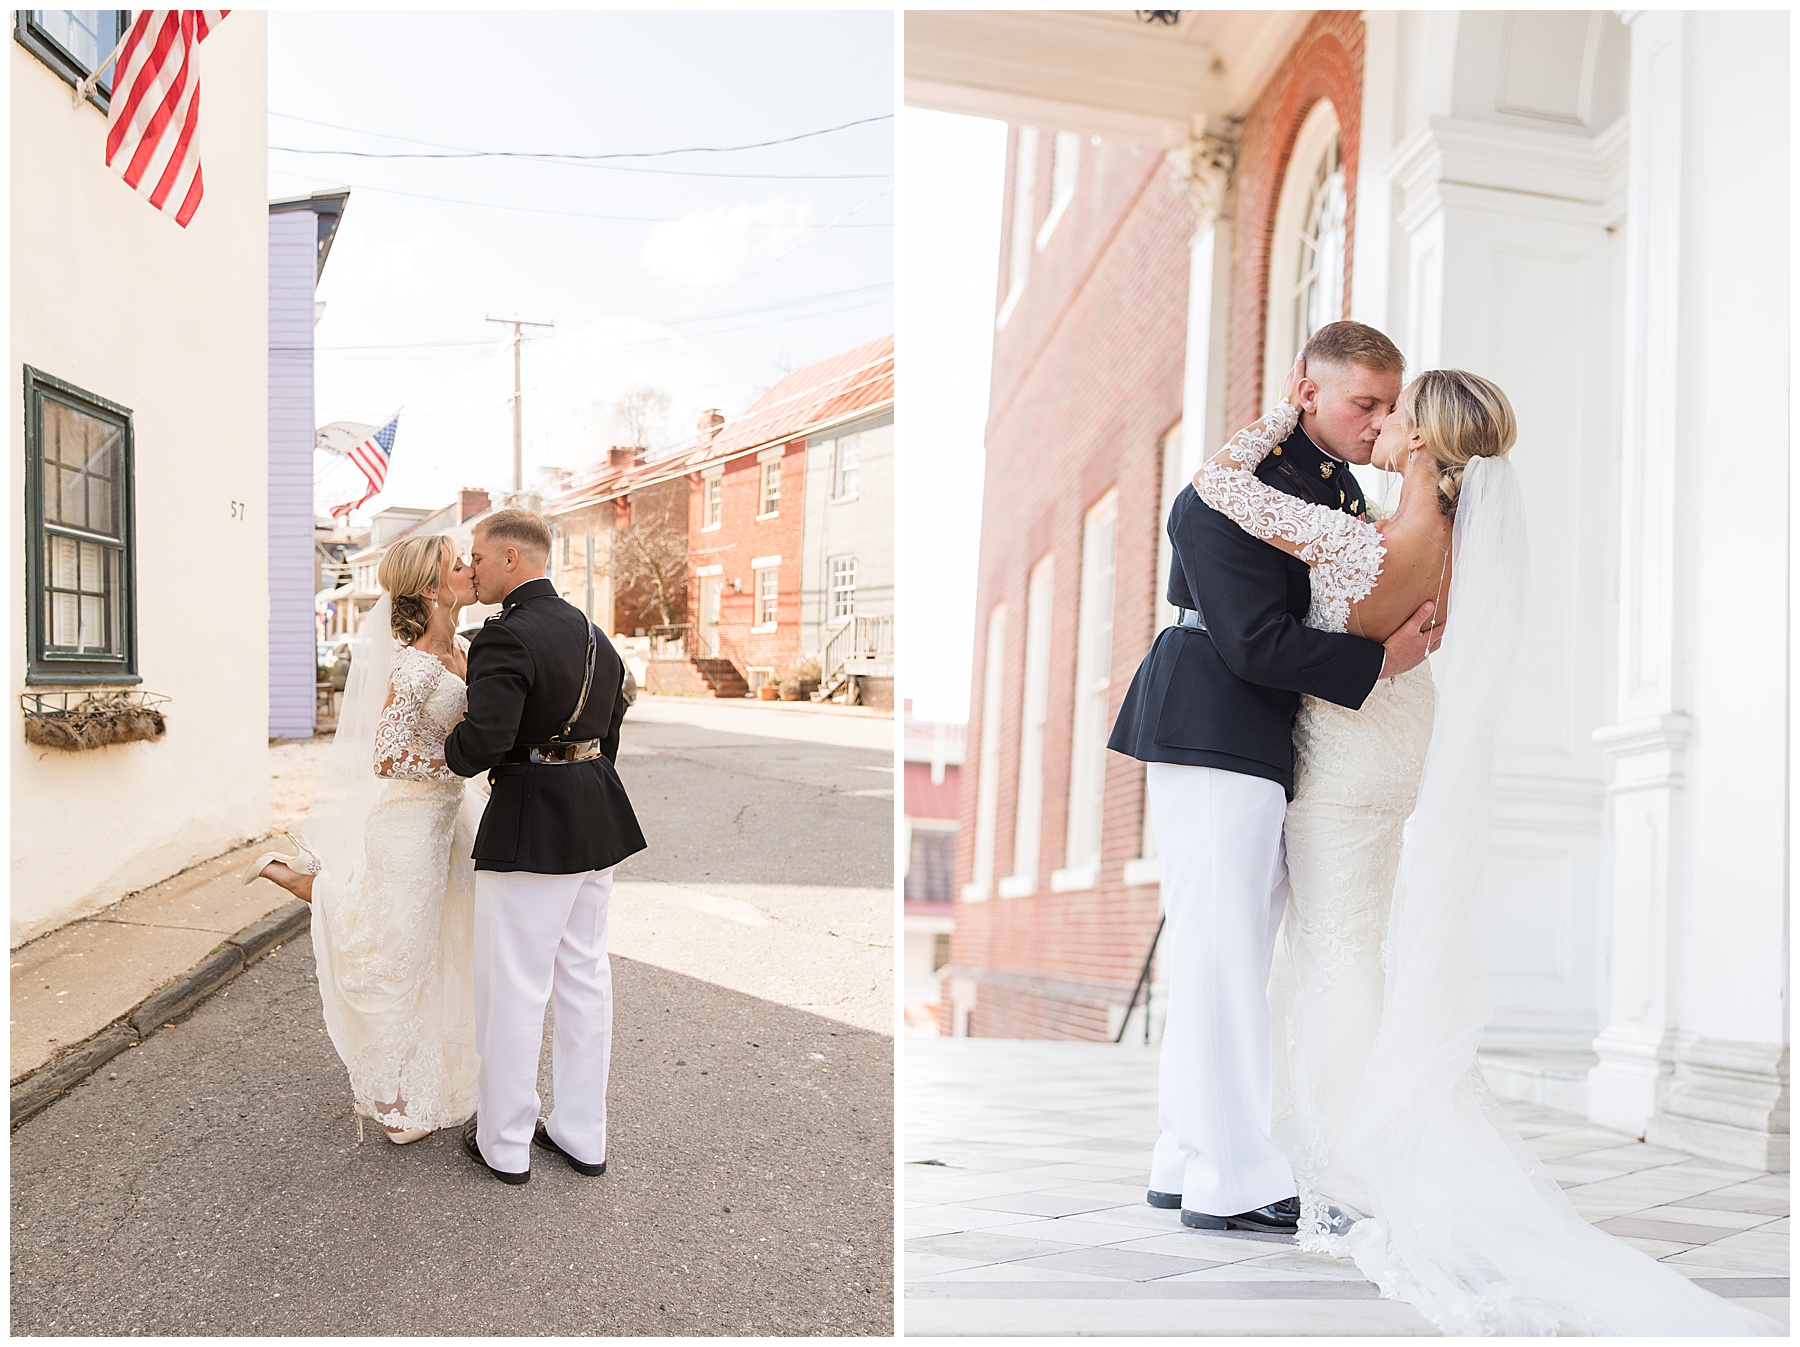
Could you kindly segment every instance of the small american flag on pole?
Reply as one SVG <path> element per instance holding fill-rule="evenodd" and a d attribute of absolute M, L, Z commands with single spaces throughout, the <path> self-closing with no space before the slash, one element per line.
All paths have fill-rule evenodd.
<path fill-rule="evenodd" d="M 109 110 L 105 161 L 121 173 L 126 183 L 185 228 L 200 204 L 204 189 L 198 140 L 199 78 L 194 59 L 197 47 L 229 11 L 140 11 L 119 52 Z"/>
<path fill-rule="evenodd" d="M 398 413 L 387 423 L 349 450 L 346 457 L 362 471 L 369 483 L 369 488 L 361 499 L 334 507 L 331 512 L 335 518 L 359 507 L 379 492 L 383 487 L 397 432 Z"/>

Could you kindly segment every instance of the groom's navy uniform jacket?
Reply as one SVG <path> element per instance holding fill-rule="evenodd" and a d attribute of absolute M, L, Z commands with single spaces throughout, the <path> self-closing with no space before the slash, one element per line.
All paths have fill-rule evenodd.
<path fill-rule="evenodd" d="M 577 762 L 531 763 L 528 749 L 553 742 L 579 701 L 586 668 L 589 622 L 580 611 L 559 596 L 548 577 L 519 584 L 472 640 L 467 657 L 467 716 L 447 737 L 444 760 L 462 777 L 488 770 L 491 790 L 473 849 L 476 870 L 569 874 L 607 868 L 647 846 L 614 766 L 625 705 L 622 693 L 624 665 L 608 638 L 597 634 L 595 672 L 584 708 L 567 740 L 600 740 L 600 755 Z"/>
<path fill-rule="evenodd" d="M 1384 647 L 1360 637 L 1317 631 L 1302 625 L 1311 599 L 1309 566 L 1250 534 L 1200 500 L 1191 483 L 1177 495 L 1166 525 L 1174 549 L 1166 599 L 1178 608 L 1197 612 L 1201 626 L 1174 625 L 1160 632 L 1129 687 L 1109 740 L 1109 748 L 1144 761 L 1206 766 L 1274 780 L 1293 798 L 1292 726 L 1302 692 L 1353 709 L 1359 708 L 1380 676 Z M 1345 463 L 1325 455 L 1299 428 L 1258 466 L 1257 477 L 1288 494 L 1355 514 L 1364 510 L 1360 489 Z"/>

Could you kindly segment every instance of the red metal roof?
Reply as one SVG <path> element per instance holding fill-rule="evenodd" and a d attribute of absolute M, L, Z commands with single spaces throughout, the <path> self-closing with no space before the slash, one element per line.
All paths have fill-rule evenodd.
<path fill-rule="evenodd" d="M 570 489 L 545 502 L 546 512 L 559 514 L 623 494 L 637 486 L 693 472 L 713 462 L 803 435 L 815 428 L 843 421 L 860 412 L 891 404 L 894 398 L 894 338 L 892 334 L 787 374 L 753 403 L 740 418 L 724 425 L 710 441 L 653 461 L 603 468 L 580 480 Z"/>

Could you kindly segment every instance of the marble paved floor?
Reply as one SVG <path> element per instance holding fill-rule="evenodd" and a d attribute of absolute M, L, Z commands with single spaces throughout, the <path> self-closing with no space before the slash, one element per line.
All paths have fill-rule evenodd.
<path fill-rule="evenodd" d="M 970 1039 L 905 1039 L 904 1330 L 909 1336 L 1131 1334 L 1396 1336 L 1434 1334 L 1431 1325 L 1405 1303 L 1382 1300 L 1350 1263 L 1296 1251 L 1285 1237 L 1199 1232 L 1180 1226 L 1177 1212 L 1151 1209 L 1142 1201 L 1156 1122 L 1154 1056 L 1142 1046 Z M 1648 1146 L 1575 1117 L 1526 1104 L 1508 1104 L 1510 1118 L 1588 1219 L 1716 1292 L 1786 1323 L 1788 1311 L 1788 1178 Z"/>

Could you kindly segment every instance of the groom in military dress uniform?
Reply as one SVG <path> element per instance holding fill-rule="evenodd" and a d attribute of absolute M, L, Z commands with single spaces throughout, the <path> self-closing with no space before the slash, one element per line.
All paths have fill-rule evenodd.
<path fill-rule="evenodd" d="M 1160 632 L 1125 696 L 1108 747 L 1146 762 L 1148 803 L 1161 864 L 1166 926 L 1160 946 L 1170 980 L 1159 1076 L 1159 1135 L 1147 1198 L 1152 1207 L 1181 1208 L 1184 1225 L 1292 1233 L 1299 1217 L 1292 1168 L 1271 1135 L 1271 1038 L 1266 986 L 1287 888 L 1281 826 L 1293 788 L 1292 729 L 1302 693 L 1358 709 L 1379 680 L 1417 666 L 1442 633 L 1422 634 L 1425 608 L 1383 644 L 1303 626 L 1311 598 L 1309 566 L 1249 534 L 1200 500 L 1191 483 L 1176 496 L 1166 525 L 1174 550 L 1166 597 L 1178 609 L 1178 623 Z M 1322 328 L 1307 341 L 1298 427 L 1258 465 L 1257 477 L 1292 496 L 1361 515 L 1365 505 L 1349 464 L 1368 464 L 1380 424 L 1399 396 L 1403 358 L 1387 337 L 1363 324 L 1339 321 Z"/>
<path fill-rule="evenodd" d="M 478 1065 L 478 1114 L 465 1128 L 464 1143 L 472 1157 L 505 1183 L 528 1181 L 531 1144 L 561 1156 L 580 1173 L 597 1176 L 606 1166 L 605 1106 L 612 1028 L 611 977 L 605 948 L 607 905 L 616 864 L 646 845 L 614 765 L 624 711 L 622 662 L 607 637 L 558 594 L 544 572 L 552 542 L 543 518 L 524 510 L 500 510 L 477 526 L 470 554 L 478 600 L 504 606 L 474 637 L 467 655 L 467 714 L 446 739 L 445 761 L 461 776 L 487 772 L 492 791 L 475 842 L 474 976 Z M 540 1119 L 536 1086 L 546 1003 L 556 1006 L 553 1054 L 554 1112 Z"/>

